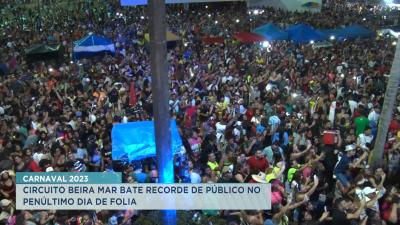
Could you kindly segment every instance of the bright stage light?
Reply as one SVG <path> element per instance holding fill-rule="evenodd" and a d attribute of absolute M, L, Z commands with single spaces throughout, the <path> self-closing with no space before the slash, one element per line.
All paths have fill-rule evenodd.
<path fill-rule="evenodd" d="M 330 40 L 335 40 L 335 36 L 333 34 L 331 37 L 330 35 Z"/>
<path fill-rule="evenodd" d="M 262 44 L 263 49 L 264 48 L 268 48 L 272 46 L 271 45 L 268 41 L 264 41 Z"/>
<path fill-rule="evenodd" d="M 314 44 L 315 43 L 313 39 L 312 41 L 311 39 L 310 44 Z"/>

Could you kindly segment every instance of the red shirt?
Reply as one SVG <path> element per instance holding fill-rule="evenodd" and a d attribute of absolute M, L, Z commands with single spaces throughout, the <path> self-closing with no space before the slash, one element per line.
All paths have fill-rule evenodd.
<path fill-rule="evenodd" d="M 394 134 L 396 134 L 400 129 L 400 123 L 396 120 L 392 120 L 389 126 L 389 131 Z"/>
<path fill-rule="evenodd" d="M 383 220 L 388 221 L 389 221 L 390 215 L 393 205 L 393 204 L 386 202 L 384 202 L 382 206 L 382 210 L 381 215 L 383 219 Z"/>
<path fill-rule="evenodd" d="M 353 115 L 353 117 L 354 121 L 357 117 L 361 116 L 361 111 L 360 113 L 358 109 L 355 109 Z"/>
<path fill-rule="evenodd" d="M 265 172 L 266 168 L 270 167 L 269 166 L 269 164 L 265 157 L 260 158 L 262 159 L 257 159 L 254 155 L 247 160 L 247 162 L 250 168 L 251 173 L 254 174 L 258 174 L 260 172 Z"/>
<path fill-rule="evenodd" d="M 38 166 L 34 160 L 31 160 L 28 165 L 29 170 L 32 172 L 43 172 L 42 169 Z"/>

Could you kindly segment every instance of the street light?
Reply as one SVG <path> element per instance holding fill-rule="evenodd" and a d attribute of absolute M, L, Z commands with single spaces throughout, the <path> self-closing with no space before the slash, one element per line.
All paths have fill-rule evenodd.
<path fill-rule="evenodd" d="M 313 39 L 312 41 L 311 39 L 310 44 L 314 44 L 315 43 Z"/>
<path fill-rule="evenodd" d="M 236 23 L 239 23 L 241 21 L 238 19 L 236 19 Z"/>
<path fill-rule="evenodd" d="M 333 34 L 331 37 L 330 35 L 330 40 L 335 40 L 335 36 Z"/>

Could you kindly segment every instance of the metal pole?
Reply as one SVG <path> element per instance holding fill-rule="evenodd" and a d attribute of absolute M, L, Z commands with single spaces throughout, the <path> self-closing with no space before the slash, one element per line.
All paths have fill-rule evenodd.
<path fill-rule="evenodd" d="M 152 79 L 153 111 L 155 127 L 156 150 L 157 156 L 157 164 L 159 175 L 159 183 L 174 183 L 174 178 L 173 155 L 171 147 L 170 114 L 169 116 L 169 86 L 167 60 L 166 22 L 166 13 L 165 0 L 150 0 L 148 1 L 150 24 L 150 60 Z M 176 211 L 169 210 L 167 211 L 163 211 L 163 225 L 176 225 Z"/>
<path fill-rule="evenodd" d="M 378 131 L 373 151 L 370 160 L 369 164 L 375 169 L 381 166 L 383 162 L 384 146 L 386 142 L 389 126 L 392 119 L 393 112 L 396 101 L 400 80 L 400 36 L 397 41 L 397 45 L 392 65 L 389 79 L 387 84 L 383 106 L 379 121 L 378 127 Z"/>

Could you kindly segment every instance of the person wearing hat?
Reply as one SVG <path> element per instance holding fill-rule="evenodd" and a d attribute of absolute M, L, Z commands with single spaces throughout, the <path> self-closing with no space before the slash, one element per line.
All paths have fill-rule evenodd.
<path fill-rule="evenodd" d="M 355 145 L 347 145 L 345 148 L 345 153 L 340 156 L 339 155 L 339 160 L 336 165 L 334 169 L 334 173 L 335 177 L 340 183 L 344 188 L 347 191 L 350 187 L 350 183 L 349 178 L 347 175 L 348 170 L 350 167 L 354 167 L 354 166 L 351 161 L 351 158 L 355 155 L 355 151 L 356 149 Z"/>
<path fill-rule="evenodd" d="M 351 159 L 349 159 L 355 155 L 355 146 L 353 145 L 347 145 L 345 149 L 345 153 L 339 157 L 339 160 L 336 165 L 334 171 L 336 178 L 343 186 L 348 188 L 350 187 L 350 183 L 348 178 L 346 174 L 348 169 L 349 169 L 351 163 Z"/>
<path fill-rule="evenodd" d="M 218 183 L 233 183 L 236 181 L 233 178 L 233 165 L 229 165 L 231 166 L 223 166 L 222 170 L 221 171 L 221 176 L 219 180 L 218 179 Z"/>
<path fill-rule="evenodd" d="M 14 211 L 14 207 L 12 201 L 8 199 L 2 199 L 0 202 L 1 213 L 0 214 L 0 221 L 4 220 L 8 220 L 10 216 L 12 216 Z"/>
<path fill-rule="evenodd" d="M 359 219 L 359 218 L 361 214 L 364 210 L 366 204 L 364 200 L 361 201 L 360 205 L 361 206 L 357 208 L 357 210 L 352 213 L 348 213 L 351 211 L 351 207 L 352 203 L 351 200 L 343 198 L 338 198 L 334 203 L 334 208 L 332 211 L 332 218 L 333 218 L 331 222 L 332 225 L 340 225 L 351 224 L 351 220 L 355 219 Z"/>

